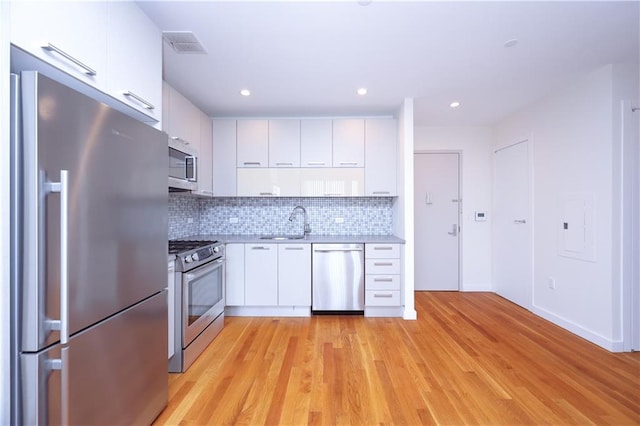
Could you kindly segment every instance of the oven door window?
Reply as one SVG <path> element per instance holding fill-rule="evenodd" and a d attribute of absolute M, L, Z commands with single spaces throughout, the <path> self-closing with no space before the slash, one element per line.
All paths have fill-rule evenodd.
<path fill-rule="evenodd" d="M 186 318 L 188 326 L 191 326 L 204 316 L 211 315 L 209 311 L 223 300 L 223 270 L 222 263 L 216 263 L 212 269 L 210 265 L 203 267 L 208 269 L 206 273 L 199 273 L 189 274 L 194 277 L 187 282 L 188 287 L 186 305 L 187 313 Z"/>

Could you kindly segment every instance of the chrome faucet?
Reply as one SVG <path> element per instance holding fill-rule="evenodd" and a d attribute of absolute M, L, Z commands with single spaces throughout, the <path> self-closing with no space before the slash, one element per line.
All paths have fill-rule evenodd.
<path fill-rule="evenodd" d="M 308 217 L 307 212 L 305 208 L 301 206 L 296 206 L 292 211 L 289 217 L 289 221 L 293 221 L 293 219 L 297 210 L 301 210 L 303 212 L 304 216 L 304 222 L 303 235 L 306 240 L 307 235 L 310 234 L 311 230 L 310 226 L 308 222 Z"/>

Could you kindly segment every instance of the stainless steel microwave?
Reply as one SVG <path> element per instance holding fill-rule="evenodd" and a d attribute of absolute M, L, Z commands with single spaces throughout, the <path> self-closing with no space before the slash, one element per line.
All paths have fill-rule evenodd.
<path fill-rule="evenodd" d="M 197 180 L 197 162 L 198 152 L 186 142 L 176 138 L 170 138 L 168 145 L 169 168 L 168 172 L 169 186 L 169 190 L 186 191 L 197 191 L 198 187 Z"/>

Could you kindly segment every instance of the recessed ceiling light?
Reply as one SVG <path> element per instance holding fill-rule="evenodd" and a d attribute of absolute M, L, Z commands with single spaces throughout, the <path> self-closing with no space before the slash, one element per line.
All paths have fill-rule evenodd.
<path fill-rule="evenodd" d="M 519 40 L 517 39 L 510 39 L 504 43 L 504 47 L 506 48 L 510 48 L 513 47 L 518 44 Z"/>
<path fill-rule="evenodd" d="M 366 95 L 367 93 L 367 89 L 365 88 L 360 88 L 357 90 L 357 94 L 361 96 Z"/>
<path fill-rule="evenodd" d="M 247 89 L 242 89 L 240 92 L 241 95 L 244 96 L 249 96 L 251 95 L 251 91 Z"/>
<path fill-rule="evenodd" d="M 452 108 L 456 108 L 460 106 L 460 102 L 458 101 L 455 101 L 451 102 L 449 106 Z"/>

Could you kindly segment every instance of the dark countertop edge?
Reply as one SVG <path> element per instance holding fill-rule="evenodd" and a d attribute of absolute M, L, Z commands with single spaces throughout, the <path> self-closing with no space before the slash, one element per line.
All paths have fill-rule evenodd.
<path fill-rule="evenodd" d="M 226 235 L 205 234 L 179 238 L 182 240 L 214 240 L 221 241 L 225 243 L 253 243 L 276 244 L 302 244 L 325 243 L 371 243 L 405 244 L 405 240 L 396 236 L 390 235 L 339 235 L 335 236 L 329 235 L 311 235 L 304 239 L 288 239 L 282 240 L 262 239 L 260 235 Z"/>

